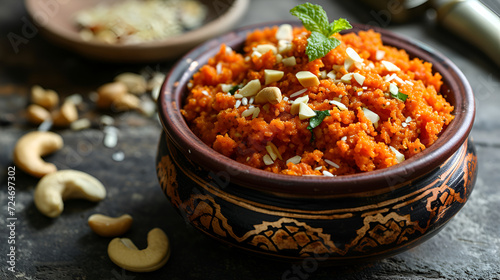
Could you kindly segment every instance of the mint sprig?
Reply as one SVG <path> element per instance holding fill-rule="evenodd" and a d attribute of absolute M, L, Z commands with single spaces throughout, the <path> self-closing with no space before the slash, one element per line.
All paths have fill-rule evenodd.
<path fill-rule="evenodd" d="M 291 14 L 299 18 L 302 22 L 305 28 L 311 32 L 311 34 L 307 41 L 306 53 L 310 61 L 323 57 L 331 50 L 337 47 L 341 43 L 338 39 L 330 37 L 334 34 L 344 30 L 352 28 L 349 22 L 345 19 L 341 18 L 330 23 L 326 13 L 321 6 L 309 3 L 298 5 L 290 10 Z"/>

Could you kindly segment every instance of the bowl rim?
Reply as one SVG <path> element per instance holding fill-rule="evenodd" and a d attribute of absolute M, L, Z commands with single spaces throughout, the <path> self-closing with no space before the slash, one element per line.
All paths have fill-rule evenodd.
<path fill-rule="evenodd" d="M 274 173 L 250 167 L 229 158 L 217 152 L 200 140 L 189 128 L 180 112 L 184 100 L 182 94 L 189 79 L 205 62 L 217 52 L 222 42 L 230 46 L 239 44 L 245 38 L 247 33 L 257 29 L 286 23 L 301 26 L 299 21 L 275 21 L 245 26 L 202 44 L 188 53 L 174 65 L 165 79 L 158 101 L 158 111 L 163 128 L 167 135 L 181 152 L 200 165 L 210 167 L 211 172 L 230 176 L 231 183 L 257 190 L 285 195 L 303 195 L 307 196 L 368 194 L 395 190 L 413 180 L 430 172 L 451 157 L 465 142 L 472 128 L 475 116 L 475 102 L 472 89 L 465 76 L 451 60 L 438 51 L 421 42 L 378 27 L 353 23 L 353 29 L 346 32 L 357 32 L 370 29 L 380 33 L 384 44 L 403 49 L 411 56 L 433 63 L 433 72 L 439 72 L 443 77 L 442 94 L 445 84 L 454 101 L 454 119 L 433 144 L 420 153 L 401 163 L 387 168 L 361 173 L 334 177 L 318 176 L 294 176 Z"/>
<path fill-rule="evenodd" d="M 95 58 L 111 61 L 134 62 L 151 61 L 176 57 L 184 52 L 180 52 L 176 49 L 186 46 L 186 51 L 200 43 L 220 34 L 225 31 L 244 14 L 249 4 L 249 0 L 234 0 L 223 14 L 219 15 L 200 27 L 169 38 L 133 44 L 109 44 L 97 41 L 89 41 L 83 40 L 79 34 L 66 27 L 54 23 L 54 19 L 59 12 L 60 6 L 63 6 L 72 1 L 65 1 L 57 4 L 57 11 L 47 11 L 47 9 L 37 9 L 46 5 L 51 5 L 55 3 L 43 3 L 37 0 L 24 0 L 25 7 L 31 18 L 49 39 L 65 47 L 84 55 Z M 139 58 L 135 57 L 136 52 L 146 52 Z M 174 50 L 169 52 L 164 49 Z"/>

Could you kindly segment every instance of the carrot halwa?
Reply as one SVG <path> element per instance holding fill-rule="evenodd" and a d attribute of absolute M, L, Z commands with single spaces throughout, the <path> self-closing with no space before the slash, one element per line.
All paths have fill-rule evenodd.
<path fill-rule="evenodd" d="M 413 156 L 435 142 L 441 132 L 453 119 L 453 108 L 439 92 L 442 84 L 440 73 L 432 73 L 432 65 L 417 58 L 410 59 L 406 51 L 382 44 L 381 34 L 371 31 L 333 35 L 343 43 L 321 58 L 309 61 L 305 52 L 310 32 L 301 27 L 290 28 L 289 38 L 283 38 L 284 25 L 249 32 L 241 54 L 224 45 L 193 77 L 188 86 L 189 92 L 182 113 L 193 132 L 208 145 L 222 154 L 246 165 L 276 173 L 295 175 L 320 175 L 331 176 L 358 173 L 389 167 Z M 261 98 L 258 94 L 267 87 L 272 97 Z"/>

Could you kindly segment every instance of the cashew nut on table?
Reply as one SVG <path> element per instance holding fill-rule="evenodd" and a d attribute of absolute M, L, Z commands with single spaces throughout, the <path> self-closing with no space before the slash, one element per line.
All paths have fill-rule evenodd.
<path fill-rule="evenodd" d="M 149 232 L 147 238 L 148 244 L 147 249 L 139 250 L 129 238 L 115 238 L 108 244 L 108 254 L 112 262 L 124 269 L 135 272 L 148 272 L 156 270 L 162 267 L 168 260 L 170 256 L 170 246 L 168 237 L 160 228 L 154 228 Z"/>
<path fill-rule="evenodd" d="M 91 229 L 97 234 L 104 237 L 114 237 L 122 235 L 128 231 L 132 225 L 133 219 L 130 215 L 126 214 L 116 218 L 107 216 L 100 214 L 92 214 L 88 219 L 88 224 Z"/>
<path fill-rule="evenodd" d="M 52 132 L 34 131 L 26 134 L 19 139 L 14 149 L 13 158 L 14 164 L 27 173 L 39 178 L 47 174 L 52 173 L 57 171 L 57 168 L 54 164 L 43 161 L 42 157 L 63 148 L 63 140 L 61 136 Z"/>
<path fill-rule="evenodd" d="M 53 218 L 58 216 L 62 213 L 64 206 L 63 202 L 64 200 L 80 198 L 95 202 L 99 201 L 105 198 L 106 194 L 106 190 L 102 183 L 94 177 L 86 173 L 75 170 L 62 170 L 44 176 L 39 182 L 36 187 L 34 195 L 34 202 L 38 210 L 45 215 Z"/>

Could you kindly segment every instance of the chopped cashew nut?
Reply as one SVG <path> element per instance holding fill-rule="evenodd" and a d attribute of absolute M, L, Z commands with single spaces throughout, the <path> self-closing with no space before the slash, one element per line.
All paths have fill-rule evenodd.
<path fill-rule="evenodd" d="M 273 82 L 279 81 L 284 75 L 284 72 L 282 71 L 267 69 L 265 69 L 264 72 L 265 81 L 265 85 L 267 85 Z"/>
<path fill-rule="evenodd" d="M 278 43 L 278 55 L 283 54 L 291 50 L 292 48 L 292 43 L 289 41 L 283 40 L 279 40 Z"/>
<path fill-rule="evenodd" d="M 14 149 L 13 160 L 16 165 L 17 166 L 24 171 L 36 177 L 40 178 L 47 174 L 57 171 L 57 167 L 53 164 L 44 161 L 41 157 L 57 151 L 63 147 L 63 140 L 61 136 L 52 132 L 38 131 L 34 131 L 26 134 L 19 139 Z"/>
<path fill-rule="evenodd" d="M 62 213 L 64 207 L 63 200 L 76 199 L 80 198 L 95 202 L 99 201 L 105 198 L 106 194 L 106 190 L 102 183 L 94 177 L 86 173 L 75 170 L 61 170 L 45 176 L 40 180 L 35 189 L 34 198 L 34 202 L 38 210 L 43 214 L 49 217 L 54 218 L 58 216 Z"/>
<path fill-rule="evenodd" d="M 300 103 L 299 112 L 299 119 L 302 120 L 311 118 L 315 116 L 316 116 L 316 114 L 313 109 L 311 109 L 308 105 L 304 103 Z"/>
<path fill-rule="evenodd" d="M 127 72 L 125 72 L 115 77 L 114 81 L 119 82 L 121 82 L 127 86 L 128 92 L 133 93 L 131 94 L 139 95 L 143 94 L 147 91 L 148 85 L 146 79 L 141 75 L 133 73 Z"/>
<path fill-rule="evenodd" d="M 284 24 L 280 25 L 276 33 L 276 38 L 277 40 L 281 40 L 292 41 L 293 39 L 293 27 L 289 24 Z"/>
<path fill-rule="evenodd" d="M 31 90 L 31 102 L 34 104 L 40 105 L 41 106 L 48 110 L 50 110 L 54 108 L 58 105 L 59 101 L 59 97 L 57 93 L 55 91 L 51 90 L 47 90 L 38 85 L 34 85 Z"/>
<path fill-rule="evenodd" d="M 26 110 L 26 114 L 27 120 L 31 123 L 35 125 L 39 125 L 40 124 L 51 117 L 51 115 L 49 111 L 40 105 L 32 104 L 28 106 Z"/>
<path fill-rule="evenodd" d="M 307 103 L 309 100 L 309 96 L 303 96 L 294 100 L 293 104 L 292 102 L 290 113 L 295 115 L 299 113 L 300 105 L 302 103 L 307 104 Z"/>
<path fill-rule="evenodd" d="M 259 52 L 257 53 L 264 54 L 268 52 L 268 51 L 272 51 L 273 54 L 276 54 L 277 52 L 277 47 L 271 44 L 263 44 L 255 47 L 254 51 Z"/>
<path fill-rule="evenodd" d="M 100 214 L 92 214 L 88 219 L 88 224 L 91 229 L 97 234 L 104 237 L 115 237 L 120 236 L 126 233 L 130 228 L 132 224 L 133 220 L 131 216 L 127 214 L 121 216 L 116 218 L 107 216 Z"/>
<path fill-rule="evenodd" d="M 311 72 L 309 71 L 300 71 L 296 73 L 296 76 L 299 82 L 303 87 L 307 87 L 318 86 L 320 83 L 318 77 Z"/>
<path fill-rule="evenodd" d="M 291 67 L 296 65 L 296 58 L 293 56 L 289 57 L 287 57 L 282 59 L 282 63 L 283 61 L 284 66 Z"/>
<path fill-rule="evenodd" d="M 259 80 L 258 79 L 254 79 L 249 82 L 242 88 L 237 92 L 244 97 L 248 97 L 256 95 L 260 90 L 261 89 L 261 85 Z"/>
<path fill-rule="evenodd" d="M 358 62 L 363 62 L 363 60 L 355 50 L 349 47 L 346 49 L 346 53 L 350 59 L 351 58 L 353 61 Z"/>
<path fill-rule="evenodd" d="M 78 119 L 78 111 L 75 104 L 74 103 L 70 101 L 65 101 L 67 102 L 64 102 L 60 109 L 54 112 L 52 118 L 54 125 L 62 127 L 66 127 Z"/>
<path fill-rule="evenodd" d="M 108 255 L 112 262 L 124 269 L 135 272 L 150 272 L 161 268 L 169 259 L 171 251 L 168 237 L 160 228 L 153 228 L 148 234 L 147 238 L 148 246 L 144 250 L 139 250 L 130 239 L 124 238 L 115 238 L 108 244 Z"/>
<path fill-rule="evenodd" d="M 280 89 L 277 87 L 265 87 L 256 94 L 254 102 L 257 104 L 267 103 L 268 102 L 274 105 L 280 103 L 282 100 L 282 95 Z"/>

